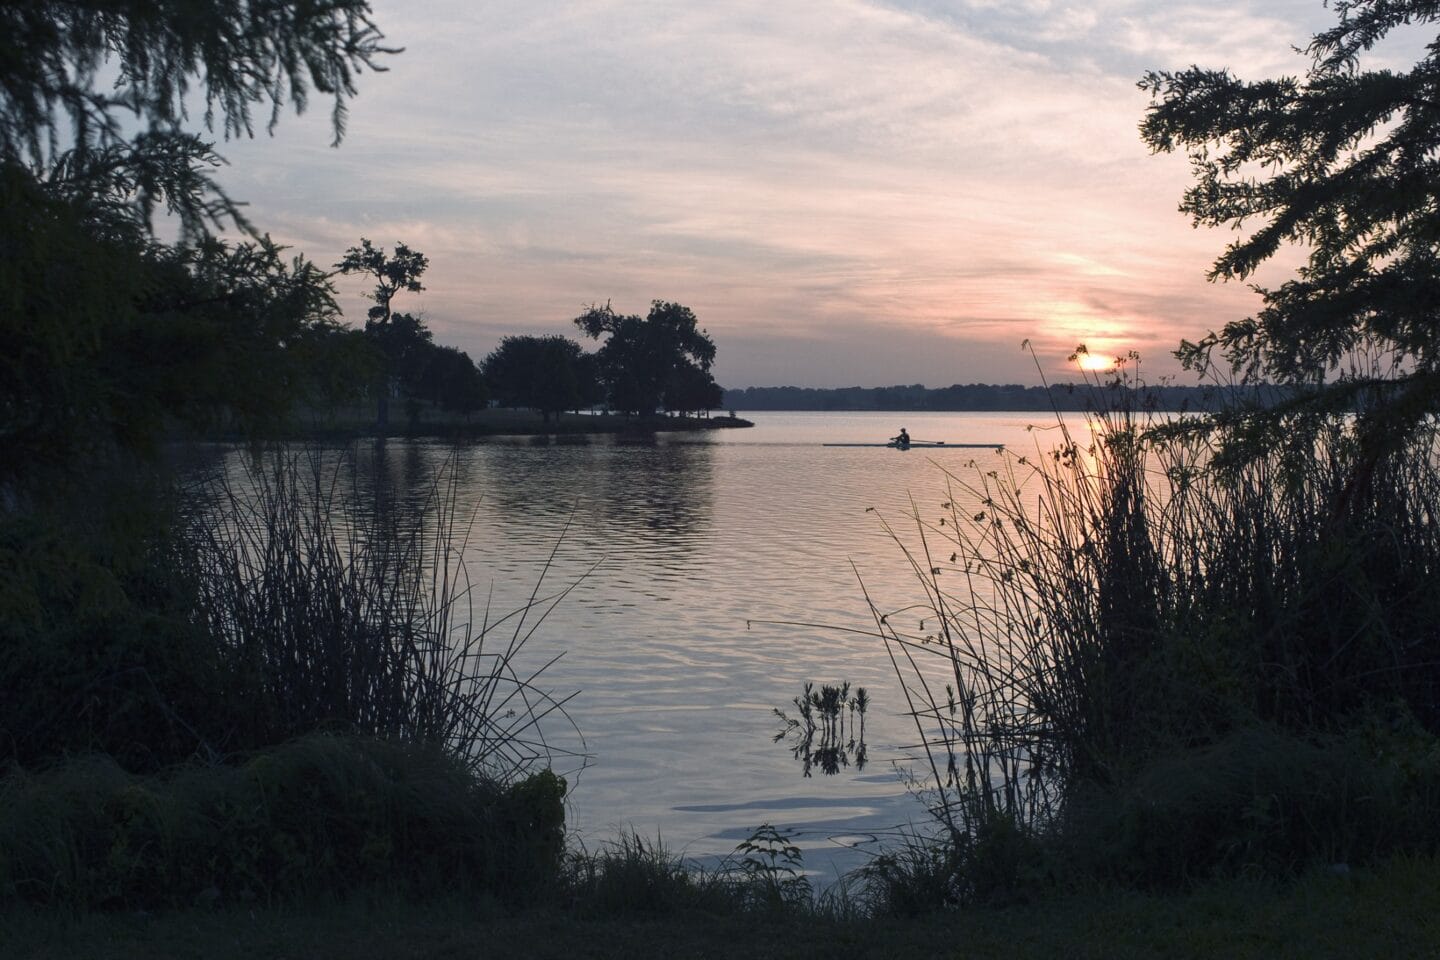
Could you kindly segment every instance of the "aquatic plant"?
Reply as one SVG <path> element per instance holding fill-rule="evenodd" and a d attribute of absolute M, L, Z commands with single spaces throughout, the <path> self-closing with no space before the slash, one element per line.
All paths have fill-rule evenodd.
<path fill-rule="evenodd" d="M 801 695 L 792 699 L 797 712 L 794 718 L 777 707 L 772 712 L 782 723 L 781 730 L 774 735 L 774 743 L 790 738 L 793 755 L 802 762 L 804 776 L 809 778 L 813 767 L 818 766 L 826 776 L 837 774 L 842 767 L 849 767 L 852 756 L 857 770 L 863 770 L 867 760 L 867 749 L 864 737 L 864 717 L 870 701 L 868 691 L 860 686 L 852 697 L 848 681 L 837 686 L 825 684 L 817 692 L 812 682 L 807 682 Z"/>

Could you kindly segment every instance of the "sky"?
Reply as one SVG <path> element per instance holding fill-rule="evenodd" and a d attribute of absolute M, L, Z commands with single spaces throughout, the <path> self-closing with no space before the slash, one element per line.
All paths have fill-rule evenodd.
<path fill-rule="evenodd" d="M 718 347 L 714 376 L 725 387 L 1041 382 L 1076 378 L 1066 357 L 1081 343 L 1099 357 L 1137 350 L 1147 380 L 1178 374 L 1174 347 L 1255 310 L 1259 299 L 1245 285 L 1207 283 L 1206 270 L 1232 236 L 1225 230 L 1194 229 L 1177 207 L 1190 175 L 1185 156 L 1151 155 L 1137 134 L 1148 99 L 1135 83 L 1146 70 L 1222 66 L 1247 79 L 1303 72 L 1307 60 L 1295 50 L 1335 18 L 1318 0 L 1155 3 L 1151 0 L 724 0 L 715 4 L 642 0 L 374 0 L 375 21 L 402 53 L 361 77 L 342 145 L 332 149 L 327 104 L 282 119 L 273 135 L 219 145 L 231 163 L 220 179 L 260 229 L 327 266 L 363 237 L 388 248 L 401 241 L 429 255 L 425 292 L 397 297 L 396 309 L 421 313 L 439 341 L 483 359 L 506 334 L 581 334 L 571 321 L 592 303 L 643 315 L 655 298 L 689 305 Z M 347 322 L 363 324 L 365 283 L 339 277 Z"/>

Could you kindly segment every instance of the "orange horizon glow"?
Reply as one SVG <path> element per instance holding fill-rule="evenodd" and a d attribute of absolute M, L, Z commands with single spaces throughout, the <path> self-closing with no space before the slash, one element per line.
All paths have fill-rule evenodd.
<path fill-rule="evenodd" d="M 1093 353 L 1082 353 L 1077 355 L 1077 361 L 1079 368 L 1083 371 L 1098 371 L 1109 370 L 1115 366 L 1115 358 L 1107 354 Z"/>

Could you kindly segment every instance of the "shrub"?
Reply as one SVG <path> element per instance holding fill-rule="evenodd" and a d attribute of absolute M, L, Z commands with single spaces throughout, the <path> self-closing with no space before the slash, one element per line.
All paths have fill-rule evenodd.
<path fill-rule="evenodd" d="M 536 685 L 542 670 L 520 673 L 518 661 L 550 598 L 534 595 L 525 607 L 495 621 L 474 622 L 452 487 L 435 478 L 426 497 L 408 513 L 366 502 L 353 472 L 346 486 L 343 456 L 326 475 L 318 461 L 275 453 L 234 486 L 217 481 L 187 491 L 187 513 L 167 512 L 153 492 L 137 523 L 81 522 L 56 514 L 0 518 L 0 686 L 0 760 L 32 766 L 67 753 L 105 752 L 132 771 L 152 771 L 193 758 L 212 759 L 273 746 L 320 729 L 445 746 L 491 778 L 524 777 L 566 752 L 542 735 L 541 722 L 565 722 L 563 704 Z"/>
<path fill-rule="evenodd" d="M 0 517 L 0 691 L 0 772 L 9 764 L 37 765 L 65 753 L 105 751 L 129 769 L 153 769 L 194 756 L 207 744 L 224 745 L 234 691 L 223 649 L 190 617 L 192 596 L 166 554 L 164 525 L 119 532 L 102 518 L 38 513 Z"/>
<path fill-rule="evenodd" d="M 240 764 L 184 766 L 161 775 L 135 776 L 106 757 L 77 758 L 38 774 L 16 773 L 0 781 L 0 897 L 84 907 L 183 907 L 212 902 L 277 901 L 370 888 L 424 894 L 473 888 L 514 904 L 554 884 L 558 875 L 565 781 L 546 771 L 504 787 L 478 778 L 459 760 L 433 747 L 317 735 L 255 754 Z"/>

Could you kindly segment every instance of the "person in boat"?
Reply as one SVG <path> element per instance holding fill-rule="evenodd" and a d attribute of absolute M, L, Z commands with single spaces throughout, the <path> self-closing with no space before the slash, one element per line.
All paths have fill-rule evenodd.
<path fill-rule="evenodd" d="M 906 429 L 902 426 L 898 435 L 891 440 L 902 448 L 911 444 L 911 439 Z"/>

